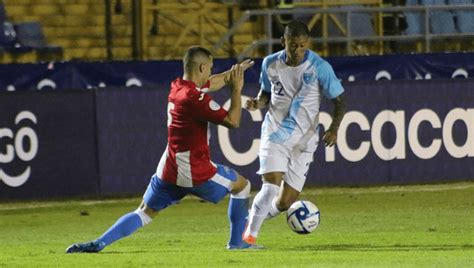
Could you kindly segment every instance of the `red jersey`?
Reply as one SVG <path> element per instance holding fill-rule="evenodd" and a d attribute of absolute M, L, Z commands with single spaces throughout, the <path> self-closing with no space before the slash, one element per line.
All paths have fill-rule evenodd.
<path fill-rule="evenodd" d="M 211 178 L 217 171 L 215 166 L 210 159 L 210 152 L 208 142 L 208 121 L 217 124 L 222 122 L 228 113 L 205 92 L 209 87 L 209 81 L 200 89 L 193 82 L 178 78 L 171 83 L 171 89 L 168 98 L 168 144 L 158 165 L 157 170 L 157 176 L 163 180 L 184 187 L 192 187 L 204 182 Z"/>

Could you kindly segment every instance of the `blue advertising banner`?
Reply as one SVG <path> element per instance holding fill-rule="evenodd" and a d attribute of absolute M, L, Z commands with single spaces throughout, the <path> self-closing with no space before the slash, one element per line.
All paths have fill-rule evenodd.
<path fill-rule="evenodd" d="M 59 197 L 98 194 L 142 193 L 155 169 L 167 142 L 166 121 L 167 87 L 123 88 L 52 92 L 23 92 L 1 93 L 0 101 L 0 199 Z M 474 79 L 460 80 L 355 82 L 345 84 L 348 111 L 339 129 L 338 144 L 333 147 L 319 146 L 309 171 L 306 186 L 403 184 L 445 182 L 474 179 Z M 258 152 L 260 129 L 265 111 L 250 112 L 243 110 L 241 128 L 232 130 L 219 126 L 211 125 L 211 154 L 213 161 L 233 167 L 241 174 L 251 180 L 255 188 L 259 187 L 260 179 L 255 173 L 258 169 Z M 322 128 L 320 133 L 331 124 L 330 112 L 332 108 L 330 101 L 324 99 L 320 120 Z M 219 104 L 228 105 L 229 89 L 225 88 L 212 95 Z M 257 83 L 246 83 L 243 100 L 255 96 L 259 88 Z"/>
<path fill-rule="evenodd" d="M 307 185 L 364 185 L 443 182 L 474 179 L 474 80 L 441 80 L 437 81 L 389 81 L 376 83 L 368 82 L 345 83 L 345 94 L 348 104 L 348 111 L 339 129 L 338 144 L 333 147 L 319 146 L 308 174 Z M 252 112 L 244 111 L 240 129 L 230 131 L 220 126 L 212 132 L 215 138 L 211 144 L 215 162 L 230 163 L 245 176 L 259 184 L 259 180 L 255 173 L 258 169 L 257 155 L 259 141 L 260 125 L 265 113 L 258 111 Z M 332 120 L 330 114 L 333 106 L 326 99 L 323 104 L 320 122 L 323 127 L 321 136 L 325 127 L 329 127 Z M 221 103 L 227 101 L 228 92 L 219 92 L 215 98 Z M 247 84 L 245 92 L 250 98 L 256 95 L 258 85 L 254 85 L 254 94 L 247 89 L 253 86 Z"/>
<path fill-rule="evenodd" d="M 474 80 L 441 80 L 437 81 L 409 81 L 363 82 L 345 83 L 348 112 L 340 128 L 338 145 L 334 147 L 319 146 L 308 175 L 307 185 L 368 185 L 443 182 L 474 179 L 474 84 Z M 98 104 L 99 139 L 101 168 L 101 192 L 114 193 L 128 192 L 132 190 L 143 191 L 166 145 L 166 120 L 167 90 L 138 89 L 106 90 L 99 91 Z M 233 130 L 211 124 L 211 155 L 214 162 L 231 166 L 254 183 L 255 188 L 260 186 L 260 178 L 255 174 L 259 167 L 257 156 L 261 124 L 265 111 L 250 112 L 243 110 L 241 128 Z M 330 112 L 333 106 L 325 99 L 320 119 L 323 128 L 331 124 Z M 225 88 L 211 95 L 222 105 L 229 105 L 229 90 Z M 244 100 L 257 94 L 258 84 L 247 83 L 243 92 Z"/>
<path fill-rule="evenodd" d="M 84 89 L 110 87 L 165 87 L 173 80 L 182 73 L 182 63 L 178 61 L 153 61 L 141 62 L 137 61 L 119 62 L 55 62 L 35 64 L 16 64 L 0 65 L 0 91 L 35 90 L 62 89 Z M 387 80 L 420 80 L 466 78 L 474 76 L 474 53 L 441 53 L 439 54 L 421 54 L 399 55 L 340 57 L 326 58 L 332 65 L 338 77 L 344 81 Z M 249 83 L 257 83 L 262 59 L 256 59 L 256 65 L 251 70 L 247 71 L 246 78 Z M 236 61 L 230 59 L 226 60 L 214 60 L 215 72 L 220 72 L 228 69 Z"/>
<path fill-rule="evenodd" d="M 96 140 L 94 96 L 93 92 L 68 90 L 61 92 L 26 92 L 0 93 L 0 199 L 17 198 L 31 199 L 42 198 L 63 197 L 98 194 L 98 183 L 97 160 L 95 146 Z"/>
<path fill-rule="evenodd" d="M 155 172 L 157 164 L 166 146 L 167 141 L 166 108 L 168 91 L 141 88 L 127 89 L 117 89 L 97 90 L 97 116 L 98 134 L 97 132 L 100 173 L 100 192 L 106 194 L 129 193 L 139 193 L 144 192 L 150 178 Z"/>

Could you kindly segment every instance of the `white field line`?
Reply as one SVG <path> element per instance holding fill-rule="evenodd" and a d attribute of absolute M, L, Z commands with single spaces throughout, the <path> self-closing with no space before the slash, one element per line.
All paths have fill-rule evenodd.
<path fill-rule="evenodd" d="M 416 192 L 433 192 L 453 190 L 461 190 L 465 189 L 474 188 L 474 182 L 467 182 L 465 183 L 444 184 L 430 185 L 402 186 L 390 186 L 372 187 L 342 188 L 323 188 L 319 189 L 313 188 L 307 190 L 303 190 L 302 195 L 307 194 L 327 195 L 332 194 L 332 195 L 337 194 L 345 195 L 348 194 L 375 194 L 379 193 Z"/>
<path fill-rule="evenodd" d="M 301 196 L 314 194 L 319 196 L 324 195 L 346 195 L 369 194 L 406 192 L 433 192 L 455 190 L 462 190 L 472 188 L 474 188 L 474 182 L 464 182 L 460 183 L 427 185 L 403 186 L 388 186 L 376 187 L 354 188 L 312 188 L 304 189 Z M 0 211 L 6 211 L 26 209 L 45 208 L 71 206 L 90 206 L 106 204 L 137 202 L 137 207 L 141 200 L 140 196 L 135 198 L 114 199 L 102 200 L 93 200 L 77 201 L 73 200 L 69 201 L 50 201 L 12 202 L 0 203 Z M 187 196 L 186 199 L 199 199 L 193 196 Z M 254 191 L 251 196 L 255 195 Z"/>
<path fill-rule="evenodd" d="M 47 208 L 54 207 L 62 207 L 71 205 L 72 206 L 91 206 L 101 204 L 125 203 L 132 201 L 136 201 L 138 207 L 140 199 L 138 198 L 128 198 L 126 199 L 117 199 L 101 200 L 79 201 L 64 201 L 60 202 L 56 201 L 34 201 L 26 203 L 14 203 L 15 202 L 9 203 L 0 203 L 0 211 L 16 210 L 21 209 Z"/>

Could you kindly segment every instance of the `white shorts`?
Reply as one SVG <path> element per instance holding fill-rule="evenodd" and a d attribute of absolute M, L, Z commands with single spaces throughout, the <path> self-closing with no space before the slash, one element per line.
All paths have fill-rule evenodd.
<path fill-rule="evenodd" d="M 266 146 L 260 146 L 259 153 L 260 168 L 256 174 L 262 175 L 271 172 L 281 172 L 285 173 L 283 179 L 286 183 L 296 190 L 301 192 L 303 188 L 306 179 L 310 164 L 313 160 L 314 151 L 310 152 L 296 149 L 291 149 L 276 143 L 269 142 Z"/>

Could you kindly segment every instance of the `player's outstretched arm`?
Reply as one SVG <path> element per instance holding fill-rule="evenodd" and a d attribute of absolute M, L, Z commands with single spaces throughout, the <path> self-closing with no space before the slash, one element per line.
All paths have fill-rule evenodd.
<path fill-rule="evenodd" d="M 237 64 L 232 67 L 230 72 L 229 79 L 225 81 L 227 85 L 231 88 L 231 102 L 230 107 L 228 111 L 228 115 L 224 119 L 221 125 L 225 126 L 228 128 L 238 128 L 240 125 L 242 104 L 241 103 L 241 92 L 243 87 L 244 81 L 244 77 L 243 75 L 244 71 L 242 67 Z"/>
<path fill-rule="evenodd" d="M 226 80 L 228 81 L 230 77 L 230 74 L 232 69 L 230 69 L 226 71 L 221 73 L 210 76 L 209 81 L 210 79 L 210 85 L 209 92 L 211 92 L 219 90 L 226 85 Z M 243 72 L 244 72 L 248 69 L 254 65 L 254 61 L 250 59 L 247 59 L 239 64 L 239 65 Z"/>
<path fill-rule="evenodd" d="M 331 124 L 328 130 L 324 133 L 323 140 L 326 146 L 333 146 L 337 141 L 337 133 L 338 129 L 346 111 L 346 103 L 343 94 L 342 94 L 331 100 L 332 101 L 334 106 L 333 115 L 332 114 L 333 119 Z"/>
<path fill-rule="evenodd" d="M 255 111 L 255 110 L 264 108 L 268 103 L 270 99 L 270 94 L 262 90 L 261 89 L 259 93 L 256 97 L 246 101 L 244 108 L 245 108 L 250 111 Z"/>

